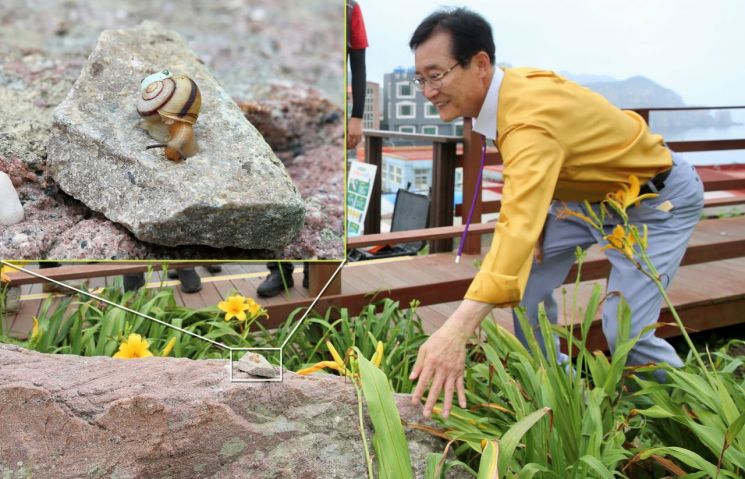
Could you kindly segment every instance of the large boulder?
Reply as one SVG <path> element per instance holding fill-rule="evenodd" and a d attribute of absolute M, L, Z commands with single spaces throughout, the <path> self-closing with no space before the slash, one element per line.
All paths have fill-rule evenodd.
<path fill-rule="evenodd" d="M 64 191 L 132 232 L 138 239 L 168 246 L 192 244 L 249 249 L 279 249 L 291 241 L 304 223 L 304 204 L 282 164 L 258 132 L 244 117 L 240 110 L 178 34 L 164 29 L 155 22 L 146 21 L 136 28 L 104 31 L 71 91 L 55 111 L 47 158 L 53 177 Z M 140 119 L 135 108 L 141 78 L 165 68 L 190 76 L 199 86 L 202 96 L 202 108 L 195 130 L 200 152 L 182 162 L 175 163 L 165 159 L 162 149 L 146 150 L 146 146 L 155 143 L 138 125 Z"/>
<path fill-rule="evenodd" d="M 151 358 L 124 360 L 110 358 L 39 354 L 12 345 L 0 346 L 0 477 L 69 478 L 274 478 L 367 478 L 364 451 L 359 432 L 355 391 L 349 381 L 332 375 L 299 376 L 285 370 L 282 382 L 229 382 L 228 361 Z M 410 430 L 406 432 L 417 477 L 422 477 L 426 452 L 442 451 L 445 443 L 422 431 Z M 396 397 L 403 420 L 421 422 L 420 410 L 411 405 L 407 396 Z M 372 432 L 366 424 L 368 439 Z"/>

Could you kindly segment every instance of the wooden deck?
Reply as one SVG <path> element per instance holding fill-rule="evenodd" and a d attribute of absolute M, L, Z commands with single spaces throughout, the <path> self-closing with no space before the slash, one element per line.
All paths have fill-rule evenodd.
<path fill-rule="evenodd" d="M 431 333 L 452 313 L 477 270 L 476 263 L 481 256 L 466 256 L 456 265 L 453 253 L 440 253 L 426 256 L 404 257 L 346 264 L 342 270 L 342 293 L 320 297 L 314 309 L 321 311 L 333 306 L 350 308 L 352 314 L 356 314 L 360 307 L 376 298 L 389 297 L 400 302 L 404 308 L 415 298 L 423 305 L 418 309 L 426 330 Z M 670 289 L 670 296 L 687 325 L 694 330 L 702 330 L 745 322 L 745 217 L 704 220 L 697 226 L 679 272 Z M 161 273 L 153 272 L 147 288 L 173 287 L 177 303 L 193 308 L 215 305 L 234 291 L 253 298 L 269 310 L 270 316 L 267 326 L 273 327 L 284 322 L 292 311 L 308 306 L 314 299 L 302 285 L 302 267 L 296 263 L 293 288 L 277 297 L 266 299 L 256 297 L 256 289 L 267 274 L 265 262 L 223 263 L 223 271 L 214 275 L 201 268 L 197 268 L 204 285 L 199 293 L 187 294 L 180 292 L 178 280 L 161 280 Z M 32 317 L 38 314 L 42 302 L 47 296 L 39 283 L 22 285 L 21 307 L 17 313 L 6 317 L 4 330 L 15 337 L 25 337 L 32 328 Z M 582 276 L 584 280 L 578 292 L 578 306 L 586 304 L 593 282 L 604 281 L 609 265 L 596 247 L 589 252 Z M 512 329 L 511 312 L 506 309 L 496 309 L 494 315 L 507 329 Z M 89 288 L 112 285 L 116 277 L 109 276 L 89 279 Z M 606 347 L 597 320 L 590 339 L 594 347 Z M 676 328 L 665 328 L 659 332 L 664 336 L 677 334 Z M 573 284 L 565 286 L 568 299 L 573 297 Z M 668 312 L 663 310 L 661 321 L 673 322 Z M 81 264 L 80 269 L 99 267 Z M 567 280 L 570 284 L 574 276 L 571 272 Z"/>

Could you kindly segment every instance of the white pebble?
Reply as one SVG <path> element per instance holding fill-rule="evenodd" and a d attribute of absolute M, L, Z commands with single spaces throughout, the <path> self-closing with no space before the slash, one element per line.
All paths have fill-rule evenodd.
<path fill-rule="evenodd" d="M 17 193 L 8 175 L 4 172 L 0 172 L 0 224 L 5 225 L 12 225 L 21 222 L 24 217 L 23 207 L 20 201 Z"/>

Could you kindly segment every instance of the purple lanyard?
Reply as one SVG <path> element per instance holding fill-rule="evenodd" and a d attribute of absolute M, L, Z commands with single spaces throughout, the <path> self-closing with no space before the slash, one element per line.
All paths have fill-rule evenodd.
<path fill-rule="evenodd" d="M 472 218 L 475 206 L 478 196 L 481 192 L 481 186 L 483 170 L 485 165 L 486 147 L 486 140 L 485 136 L 481 135 L 482 143 L 482 149 L 481 162 L 477 182 L 469 212 L 464 230 L 462 234 L 455 262 L 459 263 L 465 243 L 468 231 Z"/>

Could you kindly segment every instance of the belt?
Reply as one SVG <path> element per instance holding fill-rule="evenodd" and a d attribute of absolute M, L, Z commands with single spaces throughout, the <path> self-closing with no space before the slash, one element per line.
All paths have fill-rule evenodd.
<path fill-rule="evenodd" d="M 672 171 L 672 167 L 658 174 L 650 180 L 644 185 L 640 189 L 640 195 L 642 194 L 657 193 L 663 189 L 665 185 L 665 181 L 668 177 Z"/>

